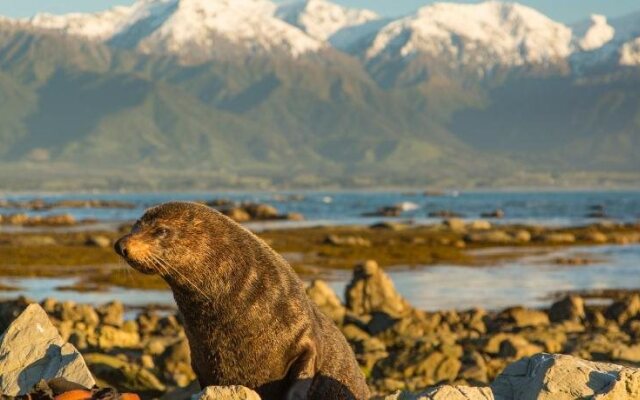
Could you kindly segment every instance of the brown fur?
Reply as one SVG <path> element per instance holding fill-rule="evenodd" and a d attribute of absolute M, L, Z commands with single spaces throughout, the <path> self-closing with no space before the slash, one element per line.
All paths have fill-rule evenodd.
<path fill-rule="evenodd" d="M 286 261 L 255 235 L 213 209 L 193 203 L 168 203 L 150 209 L 134 226 L 131 233 L 116 242 L 116 251 L 135 268 L 145 273 L 155 273 L 163 277 L 171 287 L 177 304 L 185 319 L 185 327 L 191 349 L 192 364 L 201 386 L 218 385 L 243 385 L 255 390 L 265 399 L 367 399 L 369 394 L 364 377 L 347 342 L 334 323 L 321 313 L 306 295 L 303 284 Z"/>

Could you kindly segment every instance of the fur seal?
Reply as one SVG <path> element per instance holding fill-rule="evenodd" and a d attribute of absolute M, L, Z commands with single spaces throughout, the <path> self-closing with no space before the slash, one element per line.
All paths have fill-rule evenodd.
<path fill-rule="evenodd" d="M 115 251 L 133 267 L 143 273 L 160 275 L 170 286 L 177 304 L 184 318 L 185 328 L 191 351 L 192 365 L 202 387 L 213 385 L 242 385 L 257 391 L 263 399 L 364 400 L 370 396 L 363 374 L 347 341 L 332 321 L 321 313 L 305 292 L 303 283 L 285 260 L 258 237 L 229 218 L 206 206 L 194 203 L 174 202 L 150 208 L 134 225 L 131 232 L 115 242 Z"/>

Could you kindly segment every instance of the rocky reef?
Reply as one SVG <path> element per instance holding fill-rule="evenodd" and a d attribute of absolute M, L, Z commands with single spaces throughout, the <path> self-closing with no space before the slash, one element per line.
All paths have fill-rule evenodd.
<path fill-rule="evenodd" d="M 308 295 L 339 327 L 352 346 L 376 399 L 447 399 L 548 400 L 591 399 L 604 400 L 640 398 L 640 320 L 640 295 L 634 292 L 608 305 L 588 304 L 581 297 L 569 295 L 543 310 L 514 307 L 498 311 L 481 310 L 427 312 L 415 309 L 395 289 L 392 281 L 375 261 L 367 261 L 357 266 L 341 300 L 324 281 L 315 281 L 307 289 Z M 120 393 L 135 393 L 144 399 L 256 399 L 258 395 L 245 388 L 205 388 L 200 394 L 190 364 L 189 349 L 179 315 L 149 307 L 129 312 L 121 303 L 115 302 L 96 307 L 84 304 L 46 300 L 37 305 L 24 298 L 0 303 L 0 330 L 8 329 L 0 339 L 0 393 L 9 396 L 24 394 L 41 381 L 63 378 L 90 389 L 95 383 L 99 388 L 113 387 Z"/>

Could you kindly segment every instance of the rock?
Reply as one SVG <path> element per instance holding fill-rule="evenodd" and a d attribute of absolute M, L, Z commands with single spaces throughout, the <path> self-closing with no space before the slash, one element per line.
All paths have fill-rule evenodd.
<path fill-rule="evenodd" d="M 621 244 L 626 245 L 624 244 L 639 243 L 640 241 L 640 233 L 636 232 L 615 232 L 610 235 L 611 237 L 611 241 L 617 244 Z"/>
<path fill-rule="evenodd" d="M 166 390 L 165 386 L 151 371 L 146 369 L 141 366 L 128 362 L 117 357 L 105 354 L 92 353 L 84 355 L 87 363 L 98 378 L 113 386 L 125 391 L 137 392 L 141 392 L 149 394 L 160 394 Z"/>
<path fill-rule="evenodd" d="M 372 229 L 382 229 L 387 230 L 398 231 L 406 229 L 408 226 L 406 223 L 402 223 L 390 221 L 384 221 L 379 223 L 373 224 L 369 227 Z"/>
<path fill-rule="evenodd" d="M 501 343 L 506 340 L 511 338 L 513 335 L 507 333 L 499 332 L 494 335 L 485 340 L 487 341 L 482 349 L 485 353 L 495 355 L 499 354 Z"/>
<path fill-rule="evenodd" d="M 541 242 L 551 244 L 571 244 L 576 242 L 576 238 L 574 234 L 570 233 L 554 232 L 543 234 L 535 238 Z"/>
<path fill-rule="evenodd" d="M 414 394 L 403 392 L 399 392 L 395 394 L 384 397 L 384 400 L 494 400 L 493 394 L 489 388 L 482 388 L 459 386 L 441 386 L 419 394 Z"/>
<path fill-rule="evenodd" d="M 22 225 L 26 223 L 30 218 L 27 214 L 21 213 L 20 214 L 4 215 L 3 214 L 2 222 L 3 224 L 16 225 Z"/>
<path fill-rule="evenodd" d="M 119 327 L 124 323 L 124 306 L 121 302 L 117 301 L 113 301 L 102 306 L 97 309 L 98 313 L 100 316 L 103 324 Z"/>
<path fill-rule="evenodd" d="M 192 382 L 186 387 L 179 387 L 173 390 L 167 392 L 157 400 L 189 400 L 197 393 L 202 392 L 197 380 Z"/>
<path fill-rule="evenodd" d="M 122 329 L 119 329 L 113 326 L 107 325 L 102 325 L 97 332 L 98 348 L 105 350 L 109 350 L 115 348 L 137 348 L 140 344 L 140 335 L 136 332 L 128 332 Z"/>
<path fill-rule="evenodd" d="M 491 231 L 471 233 L 471 234 L 465 236 L 465 241 L 472 243 L 496 243 L 500 244 L 509 243 L 513 241 L 513 237 L 504 231 L 500 230 L 489 230 Z"/>
<path fill-rule="evenodd" d="M 58 215 L 52 215 L 41 217 L 31 217 L 22 223 L 25 226 L 70 226 L 78 224 L 73 216 L 69 214 L 62 214 Z"/>
<path fill-rule="evenodd" d="M 532 237 L 531 233 L 527 230 L 521 229 L 513 233 L 513 239 L 517 242 L 523 243 L 527 243 L 531 241 Z"/>
<path fill-rule="evenodd" d="M 336 294 L 327 283 L 321 280 L 314 280 L 306 291 L 311 300 L 318 306 L 321 311 L 335 322 L 341 324 L 347 311 Z"/>
<path fill-rule="evenodd" d="M 549 325 L 550 321 L 548 315 L 542 311 L 529 309 L 521 307 L 514 307 L 506 310 L 501 313 L 500 316 L 507 319 L 511 323 L 518 327 L 524 327 L 544 325 Z"/>
<path fill-rule="evenodd" d="M 86 387 L 91 387 L 96 383 L 82 357 L 73 345 L 64 342 L 44 310 L 37 304 L 30 304 L 8 328 L 0 338 L 0 393 L 5 395 L 14 396 L 25 394 L 37 383 L 42 379 L 47 380 L 59 377 Z"/>
<path fill-rule="evenodd" d="M 593 264 L 596 260 L 591 258 L 579 257 L 559 257 L 552 260 L 554 264 L 560 265 L 577 266 Z"/>
<path fill-rule="evenodd" d="M 610 359 L 618 361 L 630 362 L 635 363 L 640 363 L 640 344 L 629 346 L 619 343 L 615 343 L 615 347 L 610 351 L 609 355 Z"/>
<path fill-rule="evenodd" d="M 607 243 L 608 239 L 608 238 L 604 233 L 597 231 L 589 231 L 579 236 L 580 240 L 589 242 L 602 244 L 603 243 Z"/>
<path fill-rule="evenodd" d="M 434 211 L 429 213 L 428 216 L 434 218 L 461 218 L 465 217 L 463 215 L 450 210 L 437 210 L 439 211 Z"/>
<path fill-rule="evenodd" d="M 552 322 L 573 321 L 583 321 L 586 317 L 584 305 L 584 300 L 578 296 L 568 296 L 552 305 L 549 311 L 549 316 Z"/>
<path fill-rule="evenodd" d="M 593 400 L 617 400 L 636 399 L 640 399 L 640 371 L 637 370 L 623 369 L 618 375 L 617 379 L 608 387 L 606 393 L 599 394 L 593 397 Z"/>
<path fill-rule="evenodd" d="M 396 205 L 392 206 L 388 206 L 380 208 L 378 210 L 371 212 L 363 213 L 362 216 L 367 217 L 397 217 L 401 215 L 405 210 L 399 206 Z"/>
<path fill-rule="evenodd" d="M 231 200 L 230 199 L 218 198 L 219 199 L 215 199 L 207 201 L 204 204 L 212 208 L 229 207 L 234 205 L 235 203 Z"/>
<path fill-rule="evenodd" d="M 111 247 L 112 243 L 111 239 L 105 236 L 99 235 L 91 235 L 87 240 L 85 245 L 90 246 L 102 248 L 107 248 Z"/>
<path fill-rule="evenodd" d="M 175 383 L 179 386 L 187 386 L 192 380 L 196 379 L 195 373 L 193 371 L 191 365 L 190 349 L 187 340 L 181 340 L 168 348 L 163 355 L 162 360 L 165 370 L 172 378 Z"/>
<path fill-rule="evenodd" d="M 325 241 L 326 244 L 330 244 L 335 246 L 356 247 L 371 247 L 371 241 L 367 239 L 357 236 L 340 236 L 331 234 L 333 235 L 328 235 Z"/>
<path fill-rule="evenodd" d="M 76 306 L 76 321 L 81 322 L 85 324 L 90 327 L 95 327 L 99 325 L 100 321 L 98 314 L 92 306 L 87 304 L 83 304 Z"/>
<path fill-rule="evenodd" d="M 636 317 L 640 312 L 640 295 L 635 294 L 622 300 L 614 303 L 606 309 L 605 313 L 605 317 L 611 320 L 615 321 L 620 325 L 622 325 L 630 319 Z"/>
<path fill-rule="evenodd" d="M 232 207 L 234 208 L 230 208 L 222 210 L 221 211 L 222 213 L 237 222 L 246 222 L 251 220 L 251 216 L 247 211 L 242 208 L 238 207 Z"/>
<path fill-rule="evenodd" d="M 493 227 L 492 226 L 490 222 L 485 220 L 473 220 L 469 225 L 469 229 L 474 230 L 489 230 Z"/>
<path fill-rule="evenodd" d="M 499 219 L 504 218 L 505 214 L 505 212 L 501 209 L 497 209 L 495 210 L 490 212 L 482 213 L 481 216 L 483 218 L 492 218 Z"/>
<path fill-rule="evenodd" d="M 199 393 L 191 397 L 191 400 L 260 400 L 260 397 L 257 393 L 250 389 L 242 386 L 209 386 Z"/>
<path fill-rule="evenodd" d="M 528 340 L 521 336 L 515 335 L 509 338 L 508 338 L 500 343 L 499 356 L 503 358 L 514 359 L 518 359 L 523 357 L 532 356 L 543 351 L 543 348 L 537 345 L 530 343 Z"/>
<path fill-rule="evenodd" d="M 246 204 L 242 206 L 246 212 L 250 215 L 252 219 L 259 220 L 267 220 L 280 219 L 279 213 L 277 209 L 271 205 L 265 204 Z"/>
<path fill-rule="evenodd" d="M 460 232 L 464 232 L 466 229 L 466 225 L 465 221 L 459 218 L 448 218 L 443 221 L 443 225 L 453 231 Z"/>
<path fill-rule="evenodd" d="M 532 343 L 543 347 L 542 351 L 550 353 L 559 353 L 563 352 L 568 340 L 567 335 L 571 330 L 566 326 L 564 326 L 570 322 L 566 322 L 563 324 L 549 327 L 545 326 L 538 327 L 537 329 L 529 329 L 525 330 L 520 333 L 523 337 Z"/>
<path fill-rule="evenodd" d="M 596 398 L 609 400 L 618 399 L 637 399 L 631 394 L 640 392 L 640 370 L 620 366 L 612 364 L 590 362 L 575 357 L 563 355 L 553 355 L 544 353 L 528 358 L 524 358 L 506 368 L 502 374 L 498 376 L 491 386 L 496 400 L 572 400 Z M 625 393 L 620 397 L 614 397 L 613 390 Z M 592 397 L 597 395 L 605 397 Z"/>
<path fill-rule="evenodd" d="M 407 313 L 411 308 L 409 304 L 396 290 L 391 279 L 383 271 L 374 260 L 370 260 L 355 267 L 353 278 L 346 288 L 346 301 L 348 309 L 358 315 L 363 315 L 370 314 L 374 312 L 382 312 L 387 314 L 392 317 L 399 317 Z"/>
<path fill-rule="evenodd" d="M 288 220 L 289 221 L 304 221 L 305 219 L 304 215 L 300 213 L 295 212 L 292 212 L 285 214 L 284 219 Z"/>

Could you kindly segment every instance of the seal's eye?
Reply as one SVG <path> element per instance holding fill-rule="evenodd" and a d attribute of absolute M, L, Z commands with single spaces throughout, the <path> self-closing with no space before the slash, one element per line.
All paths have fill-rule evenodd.
<path fill-rule="evenodd" d="M 166 237 L 169 233 L 169 231 L 167 228 L 163 227 L 159 227 L 153 230 L 153 236 L 157 238 L 162 238 Z"/>
<path fill-rule="evenodd" d="M 136 220 L 134 224 L 133 224 L 131 229 L 131 233 L 136 233 L 140 231 L 141 226 L 142 222 L 140 220 Z"/>

